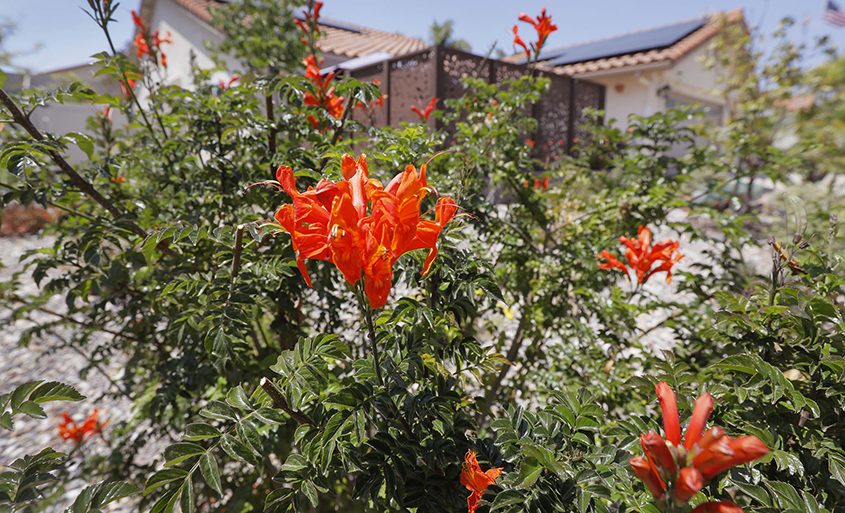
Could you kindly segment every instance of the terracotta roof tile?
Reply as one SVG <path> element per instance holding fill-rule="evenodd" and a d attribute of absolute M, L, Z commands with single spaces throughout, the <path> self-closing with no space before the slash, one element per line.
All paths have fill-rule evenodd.
<path fill-rule="evenodd" d="M 424 41 L 397 33 L 386 32 L 371 28 L 344 23 L 336 26 L 329 22 L 321 25 L 322 36 L 318 44 L 323 52 L 351 58 L 359 57 L 373 53 L 382 52 L 396 56 L 424 49 L 428 46 Z M 211 22 L 211 9 L 227 2 L 219 0 L 173 0 L 176 4 L 190 12 L 205 22 Z"/>

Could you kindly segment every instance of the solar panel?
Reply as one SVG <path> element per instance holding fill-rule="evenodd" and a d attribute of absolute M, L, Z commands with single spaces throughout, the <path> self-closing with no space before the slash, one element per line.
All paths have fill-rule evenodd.
<path fill-rule="evenodd" d="M 541 55 L 541 60 L 547 64 L 555 66 L 587 61 L 638 52 L 669 47 L 678 41 L 701 27 L 707 22 L 707 17 L 695 20 L 689 21 L 603 40 L 550 50 Z"/>

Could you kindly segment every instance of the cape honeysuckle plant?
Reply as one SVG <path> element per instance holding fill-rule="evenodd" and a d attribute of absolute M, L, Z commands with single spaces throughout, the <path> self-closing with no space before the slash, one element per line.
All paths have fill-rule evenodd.
<path fill-rule="evenodd" d="M 213 22 L 224 35 L 216 50 L 237 62 L 221 83 L 211 70 L 192 68 L 190 88 L 167 83 L 166 38 L 140 17 L 130 57 L 111 45 L 116 3 L 90 0 L 87 7 L 109 47 L 95 62 L 125 92 L 94 91 L 82 84 L 12 95 L 0 88 L 0 163 L 12 176 L 1 184 L 3 203 L 38 201 L 62 213 L 45 231 L 45 248 L 25 255 L 24 268 L 0 286 L 5 323 L 27 320 L 21 342 L 74 351 L 89 362 L 82 374 L 123 367 L 102 392 L 131 403 L 131 414 L 109 410 L 107 427 L 95 418 L 67 430 L 69 455 L 27 446 L 0 478 L 0 508 L 29 511 L 61 508 L 64 483 L 80 478 L 93 484 L 76 498 L 71 511 L 93 511 L 132 493 L 131 507 L 156 513 L 204 511 L 503 512 L 743 511 L 750 513 L 789 511 L 833 512 L 845 499 L 845 359 L 845 288 L 835 212 L 808 212 L 805 218 L 831 217 L 825 233 L 803 221 L 780 233 L 786 202 L 759 218 L 745 179 L 762 172 L 779 181 L 798 157 L 769 144 L 775 114 L 754 104 L 748 67 L 731 87 L 740 92 L 734 124 L 719 129 L 698 123 L 694 107 L 629 119 L 625 129 L 590 112 L 576 122 L 575 147 L 540 140 L 532 108 L 549 85 L 531 74 L 497 85 L 467 78 L 463 97 L 429 103 L 420 116 L 437 111 L 439 131 L 422 122 L 377 129 L 352 113 L 380 108 L 385 95 L 377 85 L 321 72 L 319 47 L 321 2 L 241 0 L 212 9 Z M 31 112 L 54 102 L 79 102 L 98 106 L 85 131 L 45 135 L 30 122 Z M 42 417 L 40 402 L 55 396 L 46 384 L 31 384 L 0 397 L 2 427 L 19 414 Z M 603 265 L 637 274 L 637 285 L 665 270 L 671 285 L 653 279 L 632 295 L 614 272 L 599 270 L 595 257 L 619 240 L 627 247 L 626 260 L 606 258 Z M 525 46 L 536 56 L 557 28 L 544 10 L 538 18 L 519 17 L 537 30 L 537 41 Z M 795 67 L 788 63 L 764 70 L 769 78 L 782 71 L 781 93 L 796 85 Z M 772 261 L 763 266 L 745 257 L 771 237 Z M 652 390 L 662 380 L 664 436 L 659 436 Z M 685 399 L 706 388 L 710 395 L 696 408 Z M 68 161 L 68 147 L 78 146 L 87 158 Z M 679 392 L 676 408 L 669 408 L 668 385 Z M 682 438 L 679 410 L 692 416 Z M 33 295 L 22 283 L 31 278 L 40 287 Z M 670 240 L 651 244 L 651 229 Z"/>
<path fill-rule="evenodd" d="M 430 189 L 426 177 L 426 163 L 421 166 L 419 173 L 413 165 L 409 165 L 385 186 L 370 177 L 366 156 L 362 154 L 357 160 L 345 153 L 341 160 L 342 181 L 334 183 L 322 180 L 302 194 L 297 191 L 293 170 L 287 166 L 278 167 L 276 182 L 269 182 L 287 193 L 294 202 L 283 206 L 274 214 L 279 226 L 291 235 L 297 265 L 308 285 L 312 287 L 312 280 L 305 266 L 305 259 L 330 260 L 340 271 L 351 287 L 363 278 L 363 289 L 372 308 L 378 309 L 385 306 L 393 281 L 393 266 L 404 253 L 418 249 L 429 248 L 422 272 L 423 277 L 428 273 L 437 254 L 437 240 L 444 227 L 455 215 L 457 207 L 451 198 L 442 197 L 437 200 L 434 220 L 420 219 L 420 207 Z"/>

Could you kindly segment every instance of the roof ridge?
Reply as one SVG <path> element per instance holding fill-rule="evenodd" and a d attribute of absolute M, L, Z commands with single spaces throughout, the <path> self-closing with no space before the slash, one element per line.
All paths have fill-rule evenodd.
<path fill-rule="evenodd" d="M 318 24 L 321 24 L 342 30 L 349 30 L 345 27 L 348 27 L 361 32 L 375 32 L 383 34 L 394 35 L 412 39 L 416 39 L 422 41 L 420 38 L 403 34 L 397 31 L 389 31 L 382 29 L 351 22 L 349 22 L 335 18 L 321 16 L 318 20 Z"/>

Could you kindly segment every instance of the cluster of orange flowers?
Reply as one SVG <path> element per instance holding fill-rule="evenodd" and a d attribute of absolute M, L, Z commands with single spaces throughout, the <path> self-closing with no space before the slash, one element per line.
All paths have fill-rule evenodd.
<path fill-rule="evenodd" d="M 68 412 L 62 412 L 62 421 L 58 427 L 58 433 L 61 438 L 66 441 L 71 440 L 79 444 L 101 432 L 104 427 L 108 424 L 108 421 L 102 422 L 98 420 L 99 416 L 99 412 L 95 407 L 83 422 L 77 424 Z"/>
<path fill-rule="evenodd" d="M 539 57 L 542 48 L 545 44 L 548 37 L 551 33 L 558 30 L 558 27 L 552 23 L 551 16 L 546 14 L 546 9 L 542 8 L 540 16 L 533 18 L 525 13 L 519 14 L 519 20 L 529 24 L 534 28 L 537 34 L 537 41 L 526 44 L 519 34 L 519 27 L 515 24 L 512 29 L 514 36 L 513 43 L 522 48 L 526 56 L 527 61 L 531 59 L 532 53 L 535 57 Z"/>
<path fill-rule="evenodd" d="M 332 82 L 335 75 L 333 71 L 322 75 L 320 68 L 322 60 L 318 61 L 314 55 L 309 55 L 304 62 L 306 66 L 306 77 L 315 87 L 316 94 L 307 91 L 304 96 L 304 103 L 309 106 L 319 107 L 325 110 L 328 114 L 336 119 L 340 119 L 343 115 L 344 111 L 344 98 L 335 94 Z M 314 116 L 308 115 L 309 122 L 316 128 L 320 123 Z"/>
<path fill-rule="evenodd" d="M 503 468 L 491 468 L 486 471 L 482 471 L 477 459 L 475 452 L 470 450 L 465 454 L 465 459 L 460 476 L 460 481 L 471 493 L 467 499 L 468 513 L 474 513 L 486 489 L 495 482 L 502 472 Z"/>
<path fill-rule="evenodd" d="M 439 99 L 436 97 L 432 97 L 424 109 L 422 109 L 416 105 L 412 105 L 409 109 L 419 116 L 421 122 L 427 122 L 429 118 L 436 108 L 436 105 Z"/>
<path fill-rule="evenodd" d="M 540 190 L 548 190 L 549 185 L 550 181 L 550 176 L 547 176 L 542 179 L 538 178 L 534 179 L 534 183 L 533 185 L 535 189 Z"/>
<path fill-rule="evenodd" d="M 310 45 L 312 40 L 308 39 L 319 35 L 319 29 L 318 20 L 320 16 L 320 12 L 323 6 L 323 1 L 315 1 L 313 3 L 311 11 L 305 10 L 302 19 L 298 18 L 294 20 L 296 24 L 304 34 L 300 41 L 304 44 Z"/>
<path fill-rule="evenodd" d="M 304 12 L 302 20 L 298 18 L 294 21 L 303 33 L 302 43 L 311 47 L 311 54 L 306 57 L 304 61 L 306 68 L 305 76 L 314 86 L 314 92 L 306 92 L 303 100 L 305 105 L 322 108 L 332 117 L 339 120 L 344 114 L 344 98 L 335 94 L 332 82 L 335 76 L 334 72 L 321 74 L 322 59 L 318 59 L 315 50 L 312 46 L 320 31 L 318 22 L 323 2 L 317 1 L 312 4 L 311 9 Z M 310 114 L 307 118 L 313 127 L 317 128 L 320 124 L 316 117 Z"/>
<path fill-rule="evenodd" d="M 606 261 L 599 263 L 599 268 L 605 270 L 620 270 L 630 281 L 629 269 L 635 272 L 638 284 L 645 284 L 650 277 L 659 272 L 667 272 L 666 282 L 671 283 L 673 265 L 684 257 L 678 250 L 680 242 L 669 240 L 655 243 L 652 247 L 652 233 L 646 226 L 639 226 L 637 233 L 637 238 L 633 239 L 623 236 L 618 239 L 626 248 L 625 255 L 626 263 L 622 263 L 618 258 L 606 250 L 602 250 L 598 258 Z"/>
<path fill-rule="evenodd" d="M 751 462 L 768 453 L 768 447 L 756 436 L 742 436 L 734 439 L 724 433 L 723 428 L 715 427 L 705 430 L 706 423 L 714 404 L 713 398 L 706 392 L 697 399 L 682 444 L 680 422 L 674 393 L 664 381 L 655 386 L 663 418 L 665 439 L 655 432 L 644 433 L 640 438 L 645 456 L 640 456 L 630 459 L 632 469 L 658 501 L 680 505 L 685 504 L 711 480 L 719 474 L 735 466 Z M 730 501 L 704 503 L 694 509 L 693 513 L 725 513 L 742 512 L 740 508 Z"/>
<path fill-rule="evenodd" d="M 281 227 L 290 234 L 298 266 L 308 285 L 312 283 L 304 263 L 307 259 L 330 261 L 337 267 L 350 285 L 355 285 L 363 276 L 365 293 L 373 309 L 385 306 L 392 284 L 392 266 L 405 252 L 426 248 L 430 249 L 421 274 L 426 275 L 437 254 L 436 242 L 442 229 L 456 214 L 457 206 L 451 198 L 441 196 L 436 203 L 434 220 L 421 219 L 420 208 L 422 201 L 431 190 L 427 182 L 425 164 L 418 171 L 410 164 L 385 186 L 370 177 L 365 154 L 356 161 L 351 155 L 343 155 L 341 162 L 343 180 L 336 182 L 322 180 L 304 192 L 297 191 L 293 170 L 287 166 L 280 166 L 277 171 L 277 181 L 272 183 L 286 192 L 294 202 L 282 206 L 274 216 Z"/>
<path fill-rule="evenodd" d="M 136 48 L 136 56 L 139 60 L 147 56 L 154 64 L 167 68 L 167 56 L 161 49 L 161 44 L 172 43 L 172 35 L 168 33 L 162 36 L 158 30 L 150 33 L 142 19 L 134 9 L 131 13 L 134 24 L 136 28 L 136 35 L 134 39 L 134 44 Z"/>

